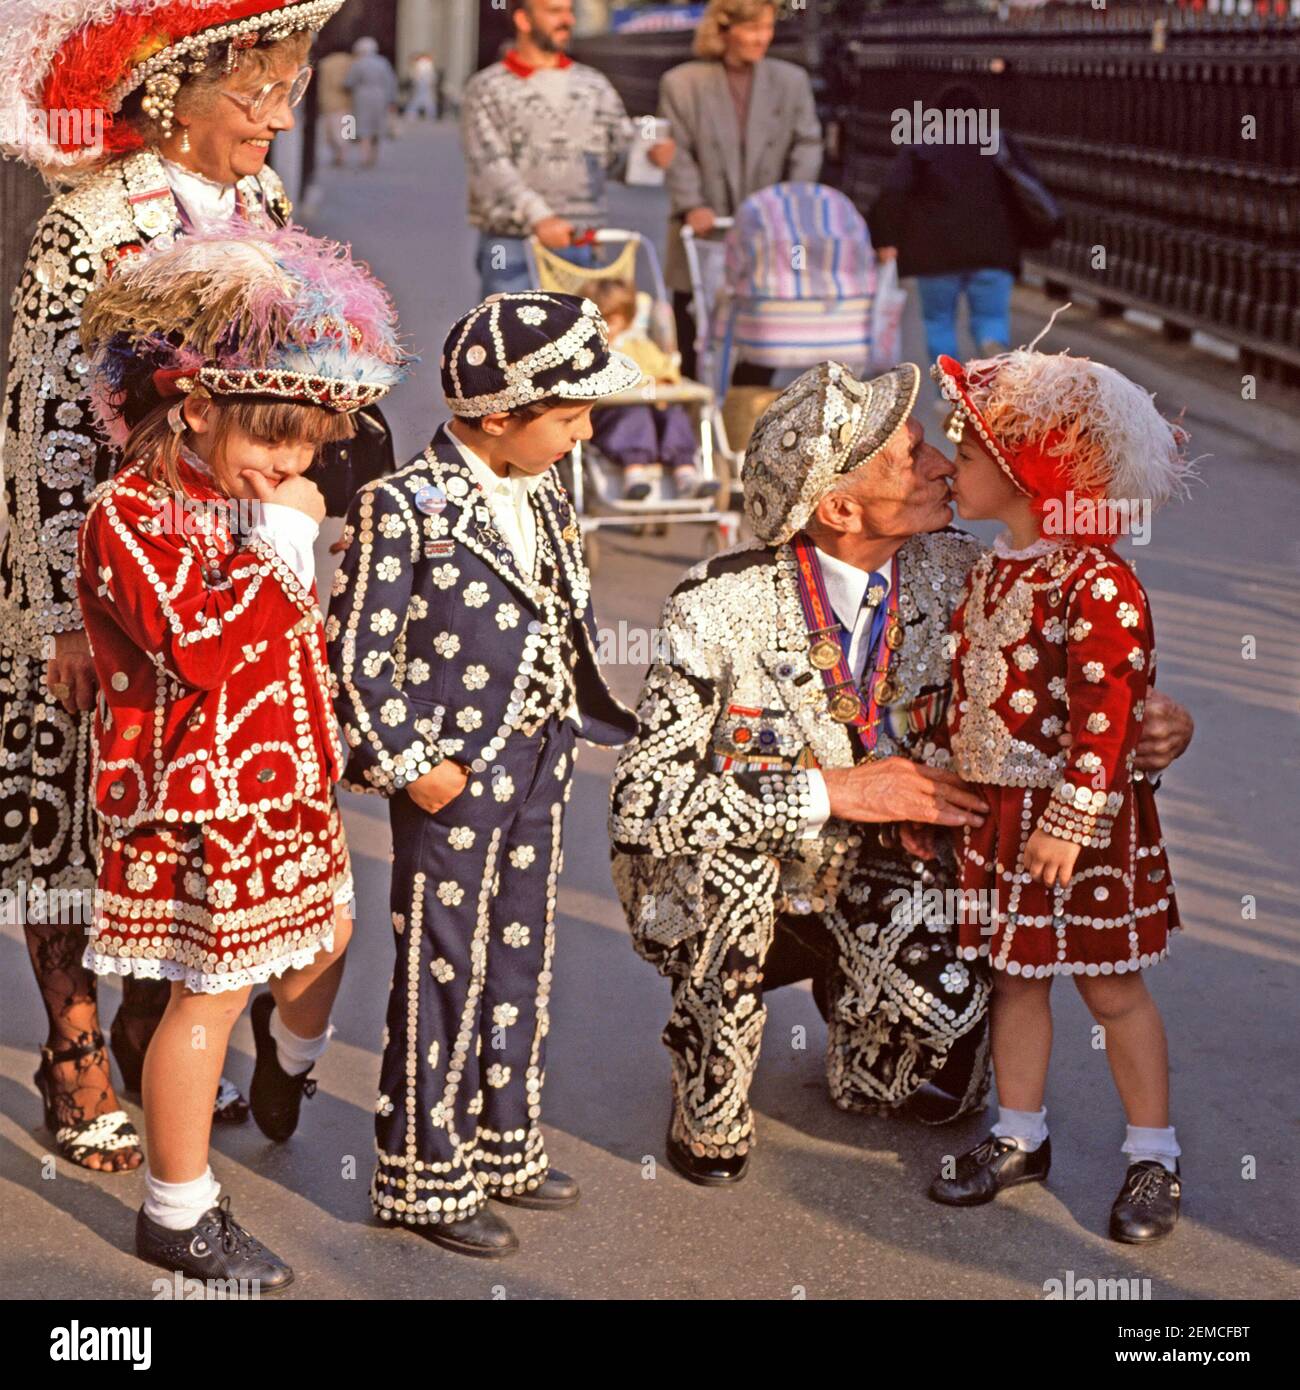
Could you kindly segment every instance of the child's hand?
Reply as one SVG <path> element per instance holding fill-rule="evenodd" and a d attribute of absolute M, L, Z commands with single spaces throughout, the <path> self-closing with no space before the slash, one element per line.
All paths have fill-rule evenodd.
<path fill-rule="evenodd" d="M 1076 843 L 1059 838 L 1041 830 L 1034 830 L 1025 847 L 1023 858 L 1024 867 L 1034 879 L 1049 887 L 1059 886 L 1063 888 L 1069 884 L 1081 847 Z"/>
<path fill-rule="evenodd" d="M 241 470 L 241 476 L 257 500 L 291 507 L 309 516 L 318 525 L 324 520 L 326 513 L 326 504 L 318 487 L 305 476 L 286 478 L 275 487 L 266 475 L 252 468 Z"/>
<path fill-rule="evenodd" d="M 462 765 L 449 759 L 445 759 L 427 773 L 408 784 L 405 790 L 418 807 L 429 814 L 435 814 L 459 796 L 469 779 L 469 771 Z"/>
<path fill-rule="evenodd" d="M 911 822 L 902 822 L 899 827 L 899 838 L 903 847 L 912 858 L 927 861 L 935 860 L 939 857 L 942 841 L 940 837 L 945 833 L 934 826 Z"/>

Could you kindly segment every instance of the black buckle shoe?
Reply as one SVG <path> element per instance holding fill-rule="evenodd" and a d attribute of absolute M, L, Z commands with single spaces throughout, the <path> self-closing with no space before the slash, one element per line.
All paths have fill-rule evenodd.
<path fill-rule="evenodd" d="M 171 1230 L 156 1223 L 141 1209 L 137 1216 L 136 1251 L 140 1258 L 168 1270 L 201 1280 L 234 1280 L 253 1286 L 251 1292 L 278 1291 L 294 1281 L 291 1267 L 241 1227 L 230 1212 L 230 1199 L 227 1195 L 206 1212 L 194 1227 L 184 1230 Z"/>
<path fill-rule="evenodd" d="M 1164 1238 L 1172 1232 L 1180 1214 L 1181 1180 L 1179 1171 L 1171 1172 L 1156 1160 L 1144 1160 L 1130 1165 L 1121 1190 L 1111 1208 L 1109 1230 L 1111 1238 L 1124 1243 L 1146 1243 Z"/>
<path fill-rule="evenodd" d="M 401 1222 L 383 1223 L 391 1228 L 406 1230 L 446 1249 L 479 1258 L 496 1259 L 507 1257 L 519 1250 L 519 1241 L 512 1228 L 485 1204 L 471 1217 L 452 1223 L 409 1224 Z"/>
<path fill-rule="evenodd" d="M 283 1142 L 292 1136 L 298 1125 L 302 1099 L 315 1095 L 317 1083 L 308 1072 L 296 1075 L 286 1073 L 279 1064 L 275 1041 L 270 1032 L 270 1019 L 275 1006 L 272 994 L 264 993 L 254 998 L 250 1012 L 256 1048 L 256 1061 L 249 1096 L 253 1118 L 263 1133 L 275 1142 Z"/>
<path fill-rule="evenodd" d="M 125 1005 L 118 1008 L 110 1030 L 110 1046 L 122 1076 L 124 1094 L 139 1098 L 142 1088 L 142 1077 L 145 1049 L 138 1046 L 127 1028 L 128 1016 Z M 242 1124 L 248 1119 L 249 1104 L 232 1081 L 222 1075 L 219 1084 L 218 1094 L 214 1104 L 213 1119 L 215 1123 L 230 1124 Z"/>
<path fill-rule="evenodd" d="M 580 1195 L 579 1185 L 574 1178 L 554 1168 L 550 1168 L 544 1180 L 537 1188 L 530 1190 L 503 1189 L 491 1192 L 492 1199 L 506 1205 L 535 1210 L 554 1210 L 572 1206 L 578 1202 Z"/>
<path fill-rule="evenodd" d="M 1014 1139 L 991 1135 L 957 1159 L 956 1172 L 953 1178 L 936 1177 L 928 1190 L 929 1199 L 942 1204 L 962 1207 L 979 1205 L 989 1202 L 1003 1189 L 1014 1185 L 1045 1180 L 1050 1169 L 1051 1156 L 1050 1137 L 1032 1152 L 1022 1151 Z"/>
<path fill-rule="evenodd" d="M 666 1138 L 666 1155 L 670 1164 L 681 1176 L 698 1185 L 707 1186 L 721 1186 L 733 1184 L 743 1179 L 749 1168 L 749 1153 L 715 1157 L 695 1155 L 690 1149 L 676 1140 L 670 1130 Z"/>

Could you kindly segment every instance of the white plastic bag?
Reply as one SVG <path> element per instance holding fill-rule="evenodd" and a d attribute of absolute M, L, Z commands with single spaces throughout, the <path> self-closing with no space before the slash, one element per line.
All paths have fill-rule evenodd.
<path fill-rule="evenodd" d="M 879 263 L 875 296 L 872 307 L 870 371 L 881 372 L 897 364 L 900 350 L 902 318 L 906 303 L 906 293 L 899 287 L 896 258 Z"/>

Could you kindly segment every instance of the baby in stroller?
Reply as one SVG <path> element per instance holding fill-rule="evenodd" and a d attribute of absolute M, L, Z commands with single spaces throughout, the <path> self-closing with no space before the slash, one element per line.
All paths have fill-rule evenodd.
<path fill-rule="evenodd" d="M 670 472 L 678 499 L 703 495 L 696 458 L 697 440 L 689 410 L 680 403 L 656 402 L 649 392 L 643 404 L 612 404 L 593 411 L 593 443 L 610 462 L 622 470 L 625 500 L 638 501 L 648 498 L 659 465 Z M 586 281 L 577 292 L 596 303 L 609 328 L 611 345 L 632 358 L 654 384 L 675 384 L 681 380 L 679 354 L 665 352 L 644 332 L 637 329 L 637 293 L 634 283 L 606 279 Z"/>

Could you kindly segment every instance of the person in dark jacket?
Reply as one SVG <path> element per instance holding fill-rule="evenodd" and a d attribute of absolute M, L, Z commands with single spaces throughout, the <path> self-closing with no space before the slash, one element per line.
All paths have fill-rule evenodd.
<path fill-rule="evenodd" d="M 1007 134 L 999 134 L 1005 150 L 993 156 L 975 144 L 912 144 L 900 151 L 887 172 L 881 191 L 868 217 L 873 244 L 882 260 L 897 254 L 899 276 L 916 276 L 930 360 L 945 354 L 961 360 L 957 337 L 958 302 L 966 297 L 971 334 L 978 356 L 992 356 L 1010 346 L 1010 292 L 1020 269 L 1024 241 L 1009 187 L 1000 167 L 1007 158 L 1030 169 L 1026 155 Z M 953 85 L 943 90 L 935 104 L 942 110 L 980 108 L 980 96 L 969 86 Z"/>

